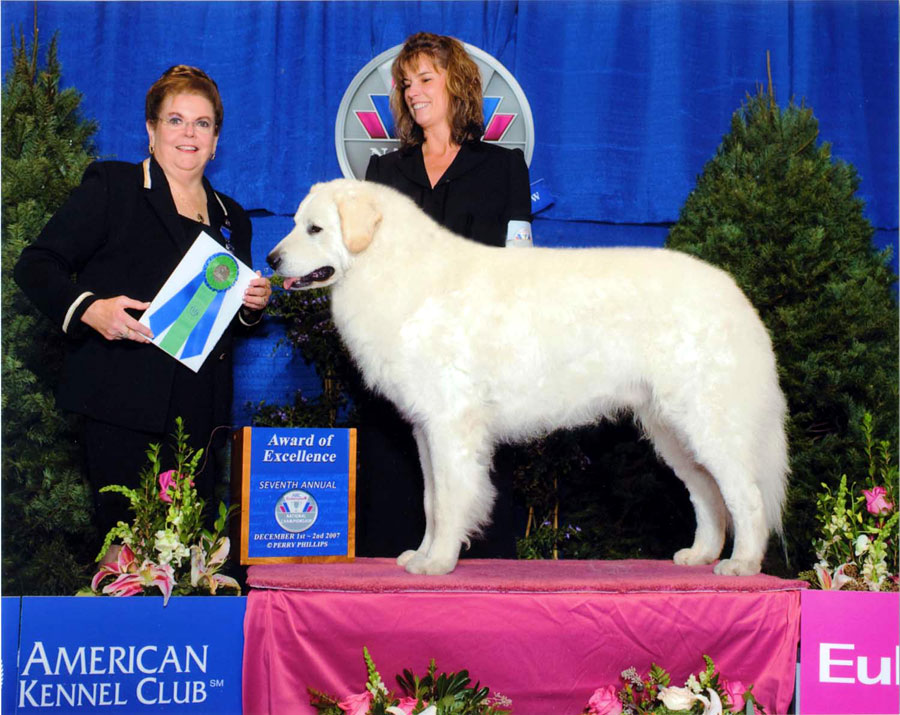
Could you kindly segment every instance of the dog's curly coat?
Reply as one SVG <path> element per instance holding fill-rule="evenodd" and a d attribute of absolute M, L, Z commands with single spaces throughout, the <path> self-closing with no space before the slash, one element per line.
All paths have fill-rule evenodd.
<path fill-rule="evenodd" d="M 788 463 L 784 425 L 786 405 L 778 383 L 771 340 L 752 306 L 727 273 L 684 254 L 662 249 L 510 249 L 486 247 L 453 235 L 428 218 L 413 202 L 390 188 L 347 179 L 315 185 L 297 210 L 294 229 L 270 254 L 267 261 L 283 276 L 289 289 L 332 285 L 333 320 L 369 386 L 390 398 L 413 425 L 425 481 L 426 532 L 419 548 L 401 553 L 397 562 L 413 573 L 442 574 L 454 570 L 461 546 L 489 521 L 494 492 L 488 476 L 493 447 L 497 442 L 526 440 L 558 427 L 574 427 L 631 411 L 660 456 L 687 486 L 697 516 L 694 544 L 673 555 L 678 564 L 706 564 L 719 558 L 728 526 L 734 529 L 733 556 L 716 564 L 717 574 L 758 574 L 771 529 L 780 533 Z"/>

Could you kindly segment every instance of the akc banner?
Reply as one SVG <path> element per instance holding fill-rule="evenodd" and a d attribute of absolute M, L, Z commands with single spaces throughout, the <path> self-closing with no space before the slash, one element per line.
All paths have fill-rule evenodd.
<path fill-rule="evenodd" d="M 801 594 L 800 700 L 797 712 L 821 715 L 862 713 L 896 715 L 900 702 L 900 622 L 900 593 L 804 590 Z"/>
<path fill-rule="evenodd" d="M 241 672 L 245 597 L 172 597 L 165 608 L 160 597 L 23 597 L 19 614 L 14 611 L 19 599 L 3 598 L 3 713 L 22 713 L 40 710 L 64 713 L 115 711 L 133 713 L 239 713 L 241 709 Z M 10 622 L 19 621 L 18 648 L 8 648 Z"/>

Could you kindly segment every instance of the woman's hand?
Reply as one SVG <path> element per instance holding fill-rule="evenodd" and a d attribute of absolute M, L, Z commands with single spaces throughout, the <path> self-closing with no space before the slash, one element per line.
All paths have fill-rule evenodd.
<path fill-rule="evenodd" d="M 131 340 L 142 343 L 148 343 L 152 339 L 153 334 L 149 327 L 144 325 L 127 313 L 126 309 L 146 310 L 151 303 L 138 301 L 125 296 L 118 296 L 113 298 L 96 300 L 87 308 L 80 320 L 93 328 L 107 340 Z"/>
<path fill-rule="evenodd" d="M 261 277 L 261 271 L 256 271 L 257 277 L 252 280 L 244 293 L 243 300 L 243 306 L 246 310 L 255 311 L 262 311 L 267 305 L 272 292 L 271 286 L 268 279 Z"/>

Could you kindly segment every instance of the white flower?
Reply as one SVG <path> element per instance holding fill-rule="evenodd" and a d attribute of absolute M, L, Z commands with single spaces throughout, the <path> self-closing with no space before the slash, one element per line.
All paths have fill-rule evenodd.
<path fill-rule="evenodd" d="M 882 551 L 873 548 L 870 552 L 865 561 L 862 572 L 863 579 L 870 591 L 880 591 L 883 582 L 888 574 L 887 564 Z"/>
<path fill-rule="evenodd" d="M 709 695 L 709 701 L 705 702 L 704 715 L 723 715 L 723 706 L 720 698 L 714 689 L 711 688 L 706 690 Z"/>
<path fill-rule="evenodd" d="M 662 687 L 657 696 L 669 710 L 676 711 L 689 711 L 695 701 L 700 700 L 706 701 L 706 699 L 693 692 L 690 688 L 684 687 Z"/>
<path fill-rule="evenodd" d="M 190 557 L 189 549 L 181 543 L 177 535 L 173 532 L 169 530 L 161 530 L 156 532 L 156 536 L 154 547 L 159 554 L 159 562 L 162 566 L 173 562 L 180 566 L 183 559 Z"/>
<path fill-rule="evenodd" d="M 860 534 L 857 540 L 856 538 L 854 551 L 856 556 L 860 556 L 868 550 L 869 546 L 869 537 L 865 534 Z"/>
<path fill-rule="evenodd" d="M 827 562 L 823 561 L 814 565 L 814 570 L 818 578 L 820 587 L 824 590 L 840 590 L 844 585 L 852 580 L 850 577 L 844 574 L 844 570 L 849 564 L 845 563 L 840 566 L 831 573 L 830 566 Z"/>
<path fill-rule="evenodd" d="M 693 693 L 698 694 L 701 692 L 702 688 L 699 682 L 694 674 L 691 674 L 685 683 L 686 687 L 690 689 Z"/>
<path fill-rule="evenodd" d="M 434 704 L 430 705 L 424 710 L 419 715 L 437 715 L 437 708 Z"/>

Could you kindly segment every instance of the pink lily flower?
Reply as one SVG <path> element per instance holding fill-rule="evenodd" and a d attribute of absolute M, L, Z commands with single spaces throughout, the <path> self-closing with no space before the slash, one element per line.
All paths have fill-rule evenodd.
<path fill-rule="evenodd" d="M 111 562 L 102 565 L 92 580 L 92 590 L 97 591 L 100 584 L 107 576 L 116 576 L 112 582 L 103 587 L 102 593 L 115 596 L 130 596 L 143 593 L 145 588 L 158 587 L 164 597 L 164 606 L 166 605 L 175 584 L 175 576 L 173 568 L 168 564 L 160 566 L 146 559 L 138 568 L 133 553 L 127 545 L 122 545 L 116 563 Z"/>
<path fill-rule="evenodd" d="M 108 576 L 119 576 L 124 574 L 133 573 L 135 570 L 135 559 L 133 551 L 126 545 L 122 545 L 118 553 L 117 562 L 109 562 L 102 564 L 92 580 L 91 587 L 95 593 L 98 589 L 99 585 L 102 580 Z"/>
<path fill-rule="evenodd" d="M 827 567 L 820 564 L 816 564 L 813 569 L 816 573 L 822 590 L 840 590 L 844 585 L 852 580 L 850 577 L 844 574 L 844 568 L 850 564 L 843 564 L 836 569 L 832 576 Z"/>
<path fill-rule="evenodd" d="M 196 587 L 202 583 L 213 596 L 219 588 L 229 588 L 240 592 L 240 586 L 236 580 L 226 575 L 217 573 L 218 570 L 227 558 L 230 550 L 230 541 L 228 537 L 223 537 L 217 544 L 217 549 L 207 558 L 205 551 L 200 545 L 191 546 L 191 586 Z M 201 542 L 206 546 L 208 540 L 204 538 Z"/>
<path fill-rule="evenodd" d="M 147 559 L 136 572 L 120 575 L 116 580 L 104 587 L 103 593 L 115 596 L 126 596 L 135 595 L 143 592 L 145 588 L 158 587 L 164 597 L 164 606 L 166 606 L 175 584 L 174 570 L 170 564 L 157 565 Z"/>

